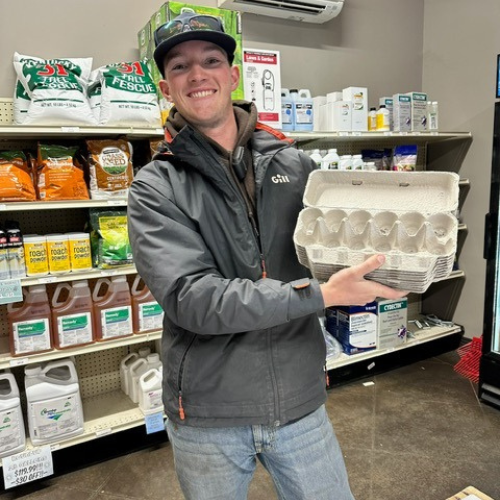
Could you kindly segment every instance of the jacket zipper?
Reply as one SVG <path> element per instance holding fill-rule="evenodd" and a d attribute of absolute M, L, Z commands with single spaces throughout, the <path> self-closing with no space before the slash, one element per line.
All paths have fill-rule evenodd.
<path fill-rule="evenodd" d="M 193 336 L 182 357 L 179 369 L 178 380 L 178 396 L 179 412 L 179 416 L 182 421 L 185 420 L 185 413 L 182 402 L 182 385 L 183 371 L 185 362 L 188 352 L 193 344 L 196 337 Z"/>

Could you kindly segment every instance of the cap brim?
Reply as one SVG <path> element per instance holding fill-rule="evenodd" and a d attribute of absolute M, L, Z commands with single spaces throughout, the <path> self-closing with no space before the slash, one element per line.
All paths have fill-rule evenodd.
<path fill-rule="evenodd" d="M 215 31 L 201 30 L 198 31 L 194 30 L 180 33 L 169 38 L 169 39 L 162 42 L 157 46 L 154 52 L 154 59 L 156 64 L 162 75 L 164 75 L 164 59 L 168 52 L 177 45 L 184 42 L 194 40 L 199 40 L 211 42 L 222 48 L 227 54 L 229 59 L 232 60 L 236 46 L 236 41 L 229 35 L 225 33 Z"/>

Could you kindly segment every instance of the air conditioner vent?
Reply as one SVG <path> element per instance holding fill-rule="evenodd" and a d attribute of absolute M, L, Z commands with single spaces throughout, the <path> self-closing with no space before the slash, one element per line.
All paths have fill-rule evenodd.
<path fill-rule="evenodd" d="M 269 16 L 306 22 L 319 23 L 323 23 L 337 16 L 342 9 L 345 0 L 218 0 L 218 7 Z"/>

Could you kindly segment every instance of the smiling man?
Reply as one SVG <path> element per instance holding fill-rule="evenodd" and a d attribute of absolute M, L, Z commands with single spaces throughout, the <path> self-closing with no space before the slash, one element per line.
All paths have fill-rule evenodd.
<path fill-rule="evenodd" d="M 162 342 L 163 378 L 163 397 L 167 418 L 167 431 L 173 448 L 177 475 L 187 500 L 245 500 L 258 459 L 269 472 L 280 500 L 353 500 L 342 455 L 325 408 L 325 342 L 317 314 L 332 305 L 366 304 L 377 297 L 400 298 L 403 293 L 364 279 L 364 275 L 383 265 L 384 256 L 374 256 L 358 266 L 337 273 L 321 285 L 298 262 L 292 237 L 309 173 L 316 167 L 314 162 L 291 145 L 282 134 L 258 123 L 256 109 L 252 102 L 231 102 L 231 92 L 237 87 L 240 75 L 232 63 L 236 42 L 224 32 L 220 19 L 186 12 L 158 29 L 155 34 L 155 61 L 165 79 L 160 83 L 163 94 L 174 103 L 166 124 L 166 151 L 140 170 L 130 189 L 128 210 L 130 236 L 137 269 L 165 312 Z"/>

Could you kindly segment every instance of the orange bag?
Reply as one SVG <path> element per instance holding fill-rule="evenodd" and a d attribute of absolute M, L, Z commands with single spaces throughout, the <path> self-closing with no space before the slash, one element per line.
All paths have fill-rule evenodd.
<path fill-rule="evenodd" d="M 74 158 L 77 148 L 58 145 L 38 144 L 38 151 L 37 184 L 40 201 L 68 200 L 85 200 L 89 199 L 89 193 L 85 182 L 83 170 L 79 164 L 75 162 Z"/>
<path fill-rule="evenodd" d="M 24 153 L 20 151 L 5 151 L 0 153 L 0 201 L 9 202 L 17 202 L 34 201 L 36 197 L 35 189 L 31 175 L 31 170 L 28 165 L 28 161 Z"/>

